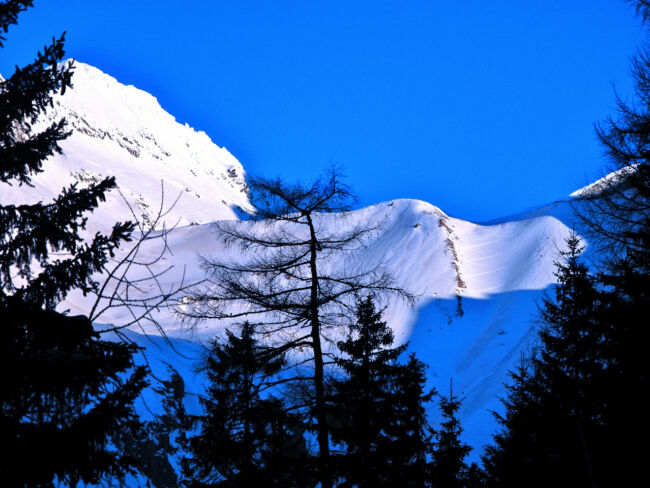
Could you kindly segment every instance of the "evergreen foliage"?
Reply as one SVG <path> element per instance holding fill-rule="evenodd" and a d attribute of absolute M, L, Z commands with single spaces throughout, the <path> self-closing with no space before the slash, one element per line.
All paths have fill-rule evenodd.
<path fill-rule="evenodd" d="M 487 446 L 482 459 L 486 476 L 486 486 L 503 487 L 515 486 L 519 483 L 532 483 L 524 486 L 545 486 L 546 480 L 537 478 L 529 473 L 538 474 L 543 471 L 543 467 L 546 460 L 544 454 L 544 447 L 538 448 L 538 439 L 543 432 L 538 432 L 539 418 L 541 409 L 537 403 L 538 399 L 531 379 L 532 375 L 526 359 L 522 358 L 518 367 L 510 373 L 511 382 L 506 385 L 506 396 L 502 400 L 505 410 L 504 415 L 497 415 L 497 420 L 502 429 L 493 436 L 493 444 Z"/>
<path fill-rule="evenodd" d="M 97 289 L 91 275 L 101 269 L 121 242 L 128 239 L 133 226 L 129 223 L 117 223 L 109 235 L 96 234 L 88 243 L 80 237 L 88 219 L 84 215 L 95 209 L 116 182 L 110 178 L 84 188 L 68 187 L 51 203 L 0 205 L 0 371 L 0 445 L 8 448 L 0 459 L 0 479 L 8 486 L 53 486 L 56 481 L 74 485 L 79 481 L 94 483 L 107 476 L 121 476 L 132 468 L 135 461 L 111 448 L 111 439 L 120 431 L 138 428 L 132 403 L 145 384 L 145 369 L 133 365 L 134 346 L 101 340 L 86 316 L 75 317 L 56 311 L 57 304 L 73 289 L 86 293 Z M 64 35 L 39 52 L 34 62 L 15 71 L 9 79 L 0 79 L 0 184 L 29 185 L 32 176 L 42 171 L 43 160 L 61 150 L 59 142 L 67 137 L 64 120 L 57 121 L 40 131 L 33 130 L 40 116 L 52 102 L 52 93 L 71 87 L 72 63 L 62 64 Z M 32 1 L 7 1 L 0 4 L 0 30 L 4 33 L 17 21 L 19 13 L 32 5 Z"/>
<path fill-rule="evenodd" d="M 398 395 L 396 401 L 399 411 L 397 425 L 393 433 L 398 442 L 398 460 L 396 464 L 402 469 L 402 479 L 400 486 L 417 488 L 426 486 L 430 477 L 429 468 L 429 461 L 433 448 L 431 435 L 432 431 L 428 423 L 425 406 L 432 400 L 435 390 L 426 390 L 426 365 L 413 354 L 410 354 L 407 362 L 399 368 L 395 388 Z"/>
<path fill-rule="evenodd" d="M 185 385 L 181 376 L 171 365 L 167 365 L 169 376 L 165 379 L 159 379 L 157 387 L 153 388 L 154 392 L 161 396 L 163 412 L 156 415 L 153 421 L 144 422 L 138 431 L 131 431 L 121 432 L 115 441 L 116 447 L 126 454 L 137 460 L 137 469 L 155 488 L 175 488 L 180 486 L 179 464 L 187 450 L 188 440 L 187 436 L 197 419 L 187 413 L 184 406 L 185 392 Z"/>
<path fill-rule="evenodd" d="M 206 413 L 200 419 L 200 433 L 189 440 L 189 448 L 192 455 L 187 464 L 186 477 L 191 480 L 186 485 L 193 487 L 240 487 L 261 486 L 278 487 L 307 486 L 305 480 L 301 483 L 297 480 L 299 470 L 306 470 L 299 459 L 307 452 L 303 436 L 304 428 L 295 416 L 286 413 L 282 400 L 263 394 L 269 383 L 285 364 L 285 358 L 273 348 L 261 345 L 255 337 L 254 326 L 244 323 L 239 337 L 228 330 L 226 341 L 213 340 L 209 354 L 206 359 L 205 370 L 210 382 L 206 396 L 200 400 Z"/>
<path fill-rule="evenodd" d="M 339 486 L 346 487 L 423 486 L 427 476 L 426 458 L 430 449 L 430 436 L 423 405 L 430 400 L 432 393 L 425 393 L 424 365 L 412 355 L 407 364 L 398 364 L 398 357 L 406 350 L 406 345 L 392 348 L 393 334 L 385 322 L 381 320 L 381 311 L 376 310 L 372 297 L 368 297 L 357 303 L 356 320 L 350 327 L 349 338 L 337 344 L 343 356 L 337 359 L 337 363 L 344 373 L 343 377 L 335 381 L 332 399 L 332 412 L 336 419 L 332 431 L 334 441 L 343 445 L 343 451 L 338 457 L 338 474 L 343 480 Z"/>
<path fill-rule="evenodd" d="M 523 364 L 515 373 L 505 401 L 506 412 L 499 420 L 503 428 L 483 457 L 489 486 L 633 486 L 643 477 L 644 453 L 632 442 L 636 435 L 643 439 L 650 430 L 644 406 L 648 388 L 647 345 L 650 341 L 649 315 L 650 265 L 650 169 L 648 165 L 650 155 L 650 54 L 646 46 L 632 63 L 636 99 L 629 103 L 617 98 L 618 115 L 597 126 L 597 133 L 607 153 L 614 174 L 582 195 L 581 204 L 588 208 L 581 215 L 585 231 L 591 236 L 602 257 L 598 273 L 593 277 L 578 257 L 581 251 L 578 239 L 571 235 L 564 263 L 557 264 L 559 284 L 554 302 L 546 299 L 541 313 L 544 326 L 540 333 L 540 347 L 527 364 Z M 632 1 L 645 24 L 650 20 L 650 4 L 646 1 Z"/>
<path fill-rule="evenodd" d="M 597 127 L 597 133 L 609 159 L 610 169 L 618 172 L 618 179 L 587 196 L 588 210 L 583 216 L 586 232 L 593 236 L 605 258 L 599 271 L 599 286 L 604 291 L 608 305 L 607 317 L 603 317 L 605 340 L 606 383 L 600 386 L 609 393 L 602 421 L 607 425 L 606 444 L 617 447 L 605 455 L 607 463 L 598 462 L 607 473 L 607 479 L 621 481 L 623 476 L 633 477 L 639 473 L 645 458 L 641 451 L 632 447 L 629 436 L 633 431 L 646 435 L 650 430 L 645 409 L 645 393 L 650 387 L 650 381 L 646 359 L 650 333 L 648 322 L 650 310 L 650 123 L 650 49 L 646 43 L 632 62 L 632 73 L 635 84 L 634 97 L 628 102 L 617 99 L 618 113 Z M 650 3 L 644 0 L 631 1 L 646 28 L 650 27 Z"/>
<path fill-rule="evenodd" d="M 604 334 L 599 319 L 602 315 L 603 301 L 587 268 L 579 259 L 582 249 L 576 235 L 572 234 L 567 240 L 568 250 L 562 253 L 564 260 L 556 262 L 558 283 L 554 300 L 545 298 L 541 313 L 542 327 L 539 334 L 540 348 L 511 375 L 514 383 L 508 387 L 508 396 L 504 403 L 507 412 L 497 418 L 503 429 L 495 438 L 495 444 L 487 449 L 484 461 L 490 486 L 550 486 L 565 482 L 567 486 L 593 486 L 596 478 L 594 461 L 604 428 L 602 417 L 605 400 L 601 391 L 604 384 L 606 365 L 603 361 Z"/>
<path fill-rule="evenodd" d="M 602 321 L 606 313 L 606 306 L 593 278 L 579 256 L 584 251 L 576 234 L 571 234 L 567 240 L 568 249 L 562 253 L 565 262 L 556 264 L 559 285 L 555 290 L 555 300 L 544 299 L 541 317 L 544 325 L 540 331 L 541 346 L 537 355 L 533 356 L 533 365 L 544 399 L 545 415 L 555 421 L 550 425 L 540 426 L 555 444 L 553 454 L 545 468 L 547 475 L 552 476 L 557 471 L 556 477 L 563 474 L 567 481 L 573 480 L 575 486 L 589 486 L 595 483 L 595 456 L 598 451 L 597 443 L 601 443 L 605 427 L 602 422 L 603 409 L 608 400 L 603 394 L 604 381 L 607 375 L 608 362 L 604 351 L 607 332 Z"/>
<path fill-rule="evenodd" d="M 448 397 L 440 395 L 439 400 L 439 405 L 443 420 L 439 429 L 435 434 L 433 459 L 431 465 L 433 487 L 448 488 L 463 488 L 468 486 L 469 468 L 465 462 L 466 457 L 472 448 L 461 441 L 460 437 L 463 431 L 457 414 L 462 402 L 460 398 L 454 395 L 451 385 Z"/>
<path fill-rule="evenodd" d="M 157 440 L 157 444 L 162 448 L 163 452 L 173 455 L 188 445 L 188 433 L 196 422 L 195 418 L 187 413 L 184 404 L 185 394 L 185 383 L 179 372 L 170 365 L 166 365 L 169 373 L 169 378 L 159 380 L 159 385 L 153 390 L 162 397 L 163 413 L 156 416 L 150 430 Z"/>

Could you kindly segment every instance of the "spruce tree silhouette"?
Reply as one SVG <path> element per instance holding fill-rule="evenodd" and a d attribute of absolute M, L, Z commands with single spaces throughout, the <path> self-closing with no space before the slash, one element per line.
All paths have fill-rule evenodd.
<path fill-rule="evenodd" d="M 540 350 L 513 375 L 514 382 L 505 401 L 506 412 L 499 420 L 503 428 L 483 457 L 489 486 L 571 486 L 632 486 L 644 477 L 645 454 L 634 441 L 650 432 L 644 397 L 650 386 L 646 357 L 650 334 L 647 319 L 650 313 L 650 165 L 650 52 L 646 45 L 632 61 L 632 73 L 635 83 L 634 97 L 627 101 L 617 98 L 618 113 L 596 126 L 597 134 L 607 154 L 611 174 L 582 193 L 575 206 L 583 225 L 581 229 L 598 252 L 597 273 L 592 276 L 578 258 L 580 244 L 575 236 L 570 237 L 566 261 L 558 266 L 559 285 L 555 301 L 545 300 L 542 316 L 545 325 L 540 334 Z M 630 1 L 647 28 L 650 21 L 650 1 Z"/>
<path fill-rule="evenodd" d="M 433 460 L 431 464 L 432 479 L 434 488 L 463 488 L 468 486 L 469 468 L 464 460 L 472 448 L 461 441 L 460 436 L 463 431 L 457 413 L 462 403 L 462 399 L 454 395 L 452 384 L 448 396 L 439 395 L 439 406 L 443 419 L 440 428 L 435 434 Z"/>
<path fill-rule="evenodd" d="M 430 400 L 433 392 L 425 392 L 424 365 L 412 355 L 406 365 L 398 362 L 399 356 L 406 350 L 406 345 L 391 348 L 394 338 L 391 330 L 381 318 L 382 310 L 376 310 L 372 297 L 368 296 L 357 303 L 356 321 L 351 324 L 348 338 L 337 345 L 344 355 L 336 361 L 344 373 L 343 377 L 334 381 L 331 408 L 333 420 L 332 436 L 334 441 L 343 445 L 343 451 L 337 458 L 337 474 L 342 480 L 340 487 L 424 486 L 427 477 L 427 457 L 431 449 L 430 434 L 423 405 Z"/>
<path fill-rule="evenodd" d="M 608 427 L 602 423 L 607 400 L 602 388 L 606 385 L 607 363 L 603 359 L 606 335 L 602 318 L 606 312 L 606 303 L 587 267 L 580 259 L 582 248 L 578 237 L 573 233 L 567 240 L 568 249 L 562 252 L 563 260 L 556 262 L 558 283 L 553 300 L 545 297 L 541 311 L 542 328 L 539 333 L 540 345 L 527 364 L 523 364 L 513 375 L 514 383 L 509 389 L 505 415 L 497 417 L 504 430 L 495 437 L 495 444 L 487 449 L 484 461 L 491 485 L 498 486 L 561 486 L 591 487 L 597 485 L 600 468 L 594 461 L 594 456 L 603 448 L 601 438 Z"/>
<path fill-rule="evenodd" d="M 6 447 L 0 459 L 0 478 L 5 486 L 53 486 L 56 481 L 75 486 L 77 482 L 96 483 L 106 476 L 121 476 L 134 465 L 134 460 L 122 455 L 111 446 L 111 438 L 120 431 L 138 425 L 132 403 L 145 384 L 145 368 L 134 368 L 132 357 L 135 347 L 121 343 L 102 341 L 86 316 L 71 316 L 56 310 L 57 305 L 72 289 L 88 293 L 98 288 L 91 275 L 101 269 L 121 242 L 128 239 L 133 226 L 128 223 L 117 223 L 109 235 L 96 234 L 88 243 L 78 234 L 85 229 L 87 216 L 116 184 L 112 177 L 84 188 L 69 186 L 51 203 L 0 205 L 0 407 L 0 445 Z M 61 150 L 59 142 L 67 137 L 64 120 L 54 122 L 38 133 L 33 126 L 52 102 L 52 93 L 71 87 L 72 64 L 59 64 L 64 55 L 64 35 L 42 50 L 31 64 L 15 70 L 11 77 L 0 80 L 0 184 L 30 185 L 31 176 L 41 172 L 44 159 Z M 19 14 L 32 5 L 32 1 L 8 1 L 0 4 L 0 30 L 4 33 L 17 22 Z M 0 35 L 0 48 L 6 39 Z"/>
<path fill-rule="evenodd" d="M 241 488 L 257 486 L 280 487 L 297 487 L 310 485 L 302 477 L 309 471 L 303 460 L 306 451 L 305 442 L 302 436 L 305 428 L 294 415 L 287 413 L 281 399 L 262 394 L 285 364 L 285 358 L 273 348 L 260 344 L 255 337 L 254 327 L 246 322 L 242 327 L 240 337 L 228 330 L 226 341 L 215 339 L 207 356 L 204 368 L 210 382 L 206 395 L 200 400 L 205 412 L 198 420 L 200 424 L 200 432 L 189 440 L 189 446 L 192 456 L 187 461 L 185 471 L 189 487 L 226 487 Z"/>
<path fill-rule="evenodd" d="M 620 483 L 632 483 L 642 468 L 645 459 L 641 450 L 634 448 L 630 438 L 633 433 L 650 433 L 650 425 L 644 406 L 644 397 L 650 386 L 650 378 L 646 361 L 647 345 L 650 341 L 650 328 L 647 324 L 650 310 L 650 123 L 650 49 L 646 41 L 632 61 L 632 74 L 635 85 L 633 96 L 626 100 L 617 97 L 617 113 L 597 126 L 597 134 L 606 152 L 609 164 L 608 170 L 616 172 L 583 196 L 589 205 L 582 215 L 585 230 L 604 257 L 599 268 L 599 282 L 610 304 L 609 315 L 605 320 L 608 324 L 606 359 L 608 366 L 608 384 L 602 388 L 610 393 L 604 418 L 608 426 L 606 444 L 620 446 L 609 453 L 605 466 L 600 459 L 597 464 L 610 473 L 608 479 Z M 633 4 L 646 29 L 650 28 L 650 3 L 646 0 L 629 1 Z"/>
<path fill-rule="evenodd" d="M 113 441 L 120 451 L 138 460 L 138 470 L 155 488 L 177 488 L 182 483 L 174 466 L 179 459 L 182 465 L 188 442 L 187 436 L 196 423 L 196 417 L 187 413 L 185 409 L 184 400 L 186 396 L 185 384 L 181 375 L 171 365 L 167 364 L 168 378 L 156 378 L 158 385 L 152 390 L 160 396 L 162 405 L 162 413 L 155 414 L 153 420 L 143 422 L 138 430 L 131 429 L 120 433 Z"/>

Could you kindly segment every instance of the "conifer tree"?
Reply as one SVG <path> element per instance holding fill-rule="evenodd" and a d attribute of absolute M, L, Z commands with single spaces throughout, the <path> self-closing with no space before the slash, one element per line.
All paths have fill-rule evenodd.
<path fill-rule="evenodd" d="M 501 429 L 494 435 L 492 444 L 488 445 L 482 458 L 487 487 L 514 487 L 521 483 L 529 483 L 525 486 L 546 486 L 545 478 L 539 479 L 539 473 L 543 471 L 543 466 L 546 461 L 544 454 L 544 446 L 540 449 L 539 419 L 542 411 L 528 360 L 523 357 L 515 370 L 510 372 L 510 383 L 506 385 L 506 396 L 501 400 L 505 411 L 503 415 L 495 414 Z"/>
<path fill-rule="evenodd" d="M 153 420 L 144 422 L 138 431 L 131 431 L 121 432 L 115 442 L 117 448 L 137 460 L 137 469 L 155 488 L 177 488 L 180 484 L 178 461 L 182 461 L 187 449 L 188 435 L 196 421 L 195 417 L 187 413 L 184 406 L 185 392 L 185 384 L 180 374 L 171 365 L 167 364 L 168 378 L 158 379 L 158 386 L 153 388 L 154 392 L 161 396 L 162 413 L 156 414 Z"/>
<path fill-rule="evenodd" d="M 194 422 L 193 417 L 186 412 L 184 404 L 185 394 L 185 383 L 182 377 L 176 369 L 167 363 L 167 368 L 169 375 L 167 379 L 159 379 L 159 386 L 154 388 L 154 391 L 162 397 L 162 406 L 163 410 L 162 414 L 156 415 L 152 429 L 165 451 L 171 454 L 175 454 L 180 448 L 184 447 L 187 441 L 187 432 L 191 429 Z"/>
<path fill-rule="evenodd" d="M 426 388 L 426 370 L 427 366 L 412 353 L 407 362 L 399 367 L 397 379 L 395 383 L 396 404 L 398 408 L 397 422 L 393 430 L 393 435 L 397 441 L 397 466 L 403 468 L 401 485 L 416 488 L 428 486 L 429 474 L 429 460 L 433 448 L 432 441 L 433 430 L 429 426 L 425 407 L 432 399 L 436 392 Z"/>
<path fill-rule="evenodd" d="M 646 43 L 632 61 L 632 74 L 635 85 L 634 96 L 627 100 L 617 99 L 618 113 L 597 126 L 597 133 L 608 157 L 609 170 L 616 172 L 586 195 L 587 209 L 583 214 L 583 223 L 593 242 L 605 257 L 600 268 L 599 281 L 609 303 L 606 336 L 606 353 L 608 384 L 602 388 L 610 393 L 604 420 L 608 427 L 606 444 L 620 446 L 608 455 L 607 471 L 611 473 L 610 478 L 621 482 L 621 476 L 629 476 L 628 483 L 638 474 L 645 460 L 642 452 L 632 447 L 629 437 L 631 432 L 650 432 L 650 425 L 644 406 L 644 394 L 650 387 L 650 378 L 645 358 L 650 337 L 650 329 L 647 324 L 650 313 L 650 163 L 650 49 Z M 633 4 L 646 29 L 650 26 L 650 2 L 643 0 L 629 1 Z"/>
<path fill-rule="evenodd" d="M 595 280 L 584 263 L 580 259 L 583 249 L 579 238 L 573 232 L 567 239 L 567 250 L 561 253 L 565 261 L 556 263 L 556 274 L 559 284 L 555 291 L 555 300 L 544 299 L 541 317 L 544 325 L 540 331 L 541 346 L 538 354 L 532 359 L 540 389 L 549 396 L 544 405 L 548 411 L 555 408 L 555 414 L 562 422 L 556 421 L 554 430 L 547 429 L 547 434 L 556 430 L 566 436 L 556 445 L 558 473 L 564 473 L 567 479 L 575 479 L 576 484 L 594 485 L 596 477 L 594 460 L 600 436 L 604 433 L 602 422 L 603 409 L 608 400 L 603 395 L 607 365 L 604 355 L 606 332 L 603 320 L 606 312 L 602 294 L 597 288 Z"/>
<path fill-rule="evenodd" d="M 5 448 L 0 459 L 0 478 L 6 486 L 50 486 L 59 481 L 75 486 L 77 482 L 96 483 L 103 477 L 123 475 L 135 462 L 111 447 L 111 439 L 120 431 L 138 426 L 132 403 L 145 384 L 145 368 L 133 368 L 133 346 L 101 340 L 87 317 L 69 315 L 56 310 L 57 305 L 71 291 L 77 289 L 85 293 L 98 289 L 91 275 L 101 269 L 121 242 L 129 238 L 132 224 L 116 223 L 110 235 L 97 234 L 89 243 L 78 235 L 85 228 L 87 217 L 116 183 L 111 177 L 85 188 L 68 187 L 51 203 L 0 205 L 0 411 L 0 444 Z M 64 54 L 64 39 L 63 35 L 39 52 L 34 62 L 17 70 L 7 79 L 0 79 L 0 184 L 29 185 L 32 176 L 40 172 L 46 158 L 62 150 L 58 143 L 68 135 L 63 120 L 54 122 L 40 132 L 33 129 L 39 117 L 52 103 L 52 93 L 71 87 L 72 65 L 59 63 Z M 13 1 L 0 2 L 0 31 L 5 34 L 32 1 Z M 6 39 L 0 35 L 0 48 Z"/>
<path fill-rule="evenodd" d="M 650 386 L 645 357 L 650 334 L 646 319 L 650 313 L 650 150 L 650 54 L 646 45 L 632 61 L 632 73 L 635 83 L 635 96 L 629 101 L 617 99 L 618 113 L 597 126 L 597 134 L 607 154 L 611 174 L 582 194 L 576 208 L 584 224 L 582 228 L 601 257 L 596 278 L 590 277 L 583 265 L 577 264 L 577 256 L 570 257 L 567 266 L 558 268 L 560 282 L 556 303 L 545 301 L 543 316 L 546 326 L 541 335 L 542 347 L 525 374 L 520 374 L 510 392 L 502 424 L 506 429 L 495 438 L 496 445 L 488 449 L 485 459 L 487 472 L 493 486 L 513 486 L 525 476 L 541 487 L 556 482 L 563 474 L 563 483 L 575 486 L 632 486 L 643 473 L 644 453 L 635 446 L 633 439 L 650 431 L 643 397 Z M 646 26 L 650 20 L 650 4 L 646 1 L 631 1 Z"/>
<path fill-rule="evenodd" d="M 450 384 L 450 392 L 448 397 L 439 395 L 439 405 L 443 420 L 440 427 L 435 434 L 433 460 L 431 464 L 432 479 L 434 488 L 465 488 L 468 482 L 469 470 L 465 460 L 472 448 L 461 441 L 460 437 L 463 430 L 457 416 L 457 412 L 461 405 L 462 400 L 454 395 L 452 386 Z"/>
<path fill-rule="evenodd" d="M 540 334 L 541 346 L 528 368 L 520 368 L 505 404 L 507 413 L 500 420 L 504 430 L 496 436 L 484 459 L 490 484 L 494 486 L 546 486 L 562 484 L 566 486 L 634 486 L 644 475 L 645 453 L 636 446 L 634 439 L 650 431 L 644 397 L 650 386 L 645 357 L 650 334 L 646 319 L 650 313 L 650 156 L 650 53 L 646 45 L 631 62 L 636 94 L 630 102 L 617 98 L 618 114 L 597 126 L 597 134 L 608 155 L 611 174 L 584 192 L 576 206 L 584 224 L 583 229 L 601 257 L 596 278 L 591 277 L 584 266 L 578 262 L 579 244 L 574 235 L 570 240 L 566 264 L 558 266 L 559 285 L 555 302 L 545 300 L 542 316 L 546 326 Z M 633 0 L 633 4 L 646 26 L 650 20 L 650 3 L 644 0 Z"/>
<path fill-rule="evenodd" d="M 579 258 L 582 251 L 579 238 L 573 233 L 567 240 L 568 249 L 562 253 L 564 259 L 556 263 L 558 284 L 555 290 L 555 299 L 544 298 L 541 314 L 542 326 L 539 334 L 540 344 L 529 364 L 524 364 L 513 374 L 514 384 L 509 388 L 505 415 L 496 417 L 505 429 L 495 437 L 495 445 L 488 449 L 484 460 L 491 483 L 495 486 L 520 486 L 522 482 L 532 486 L 546 486 L 566 482 L 572 486 L 595 486 L 598 475 L 594 461 L 601 435 L 605 432 L 602 417 L 606 401 L 602 391 L 605 384 L 606 364 L 602 359 L 604 340 L 602 294 L 596 289 L 594 279 Z"/>
<path fill-rule="evenodd" d="M 280 400 L 262 393 L 285 364 L 285 358 L 274 349 L 260 344 L 255 337 L 254 327 L 246 322 L 242 327 L 240 337 L 227 330 L 227 341 L 214 340 L 206 360 L 205 371 L 210 382 L 206 396 L 200 400 L 206 413 L 200 418 L 200 433 L 190 439 L 189 446 L 192 456 L 187 462 L 186 477 L 191 480 L 187 485 L 202 487 L 301 486 L 296 477 L 302 467 L 299 458 L 306 452 L 302 435 L 304 428 L 292 415 L 286 413 L 284 406 Z"/>
<path fill-rule="evenodd" d="M 399 364 L 398 359 L 407 346 L 392 347 L 394 335 L 385 322 L 381 320 L 381 311 L 376 310 L 372 297 L 368 296 L 357 303 L 356 320 L 350 327 L 350 334 L 346 340 L 337 345 L 344 356 L 336 360 L 345 376 L 335 381 L 332 402 L 333 416 L 337 419 L 333 428 L 333 440 L 344 445 L 342 454 L 338 458 L 338 474 L 343 480 L 341 487 L 371 487 L 394 486 L 398 483 L 405 486 L 422 486 L 426 477 L 426 457 L 430 446 L 423 404 L 429 400 L 431 395 L 424 392 L 424 365 L 412 356 L 407 364 Z"/>

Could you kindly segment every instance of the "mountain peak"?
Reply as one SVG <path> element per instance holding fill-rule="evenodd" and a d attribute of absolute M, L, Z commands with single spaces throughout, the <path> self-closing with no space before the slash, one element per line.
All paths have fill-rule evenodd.
<path fill-rule="evenodd" d="M 117 220 L 132 219 L 129 204 L 138 217 L 147 222 L 153 219 L 160 205 L 163 192 L 166 207 L 178 199 L 177 204 L 167 217 L 167 225 L 185 225 L 205 223 L 221 219 L 235 219 L 239 209 L 251 210 L 244 169 L 237 159 L 224 148 L 215 145 L 205 132 L 195 130 L 187 124 L 181 124 L 162 108 L 154 96 L 133 86 L 125 85 L 94 67 L 77 61 L 67 60 L 63 63 L 74 62 L 73 87 L 63 95 L 55 95 L 53 107 L 40 118 L 34 129 L 38 131 L 55 120 L 65 118 L 73 134 L 62 143 L 63 154 L 54 156 L 43 165 L 44 172 L 33 179 L 35 188 L 0 188 L 0 201 L 17 202 L 47 200 L 59 194 L 62 187 L 74 182 L 83 184 L 109 176 L 115 176 L 120 191 L 111 192 L 108 201 L 99 208 L 92 220 L 108 224 Z"/>

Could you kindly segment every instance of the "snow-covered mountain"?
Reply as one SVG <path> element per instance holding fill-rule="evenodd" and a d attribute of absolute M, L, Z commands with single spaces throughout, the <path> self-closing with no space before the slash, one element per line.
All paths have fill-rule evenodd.
<path fill-rule="evenodd" d="M 125 86 L 112 77 L 89 65 L 74 62 L 73 88 L 54 98 L 54 106 L 34 128 L 38 129 L 64 116 L 73 135 L 61 143 L 63 152 L 44 165 L 45 172 L 33 180 L 34 188 L 3 185 L 0 194 L 2 201 L 29 201 L 48 200 L 59 194 L 62 186 L 75 182 L 81 184 L 108 176 L 115 176 L 121 195 L 115 191 L 96 213 L 93 222 L 109 224 L 117 219 L 129 218 L 130 212 L 123 199 L 128 201 L 138 216 L 146 221 L 154 217 L 161 202 L 161 181 L 164 185 L 165 200 L 168 206 L 180 195 L 179 201 L 168 216 L 167 221 L 186 225 L 235 218 L 239 209 L 249 209 L 249 205 L 243 167 L 227 150 L 214 144 L 206 134 L 176 122 L 175 118 L 164 110 L 153 96 L 132 86 Z"/>
<path fill-rule="evenodd" d="M 393 299 L 385 315 L 400 342 L 410 341 L 410 349 L 429 365 L 431 384 L 445 394 L 452 378 L 454 391 L 466 397 L 461 412 L 468 442 L 475 447 L 474 459 L 488 440 L 496 425 L 489 410 L 499 410 L 507 374 L 535 338 L 535 315 L 539 299 L 554 283 L 554 263 L 573 224 L 572 197 L 512 217 L 479 224 L 452 217 L 429 203 L 410 199 L 385 202 L 351 212 L 345 220 L 323 215 L 322 226 L 334 226 L 382 223 L 381 230 L 373 236 L 355 264 L 363 267 L 383 263 L 399 285 L 420 297 L 414 307 Z M 62 145 L 64 153 L 45 163 L 45 172 L 34 179 L 34 188 L 1 186 L 0 202 L 46 201 L 59 193 L 62 186 L 72 182 L 83 182 L 108 175 L 115 176 L 122 195 L 145 221 L 152 218 L 161 202 L 161 180 L 168 203 L 181 196 L 166 221 L 180 225 L 168 235 L 171 252 L 157 267 L 176 266 L 163 279 L 162 286 L 171 286 L 183 276 L 187 282 L 200 280 L 204 274 L 198 264 L 198 255 L 227 256 L 238 251 L 224 248 L 215 237 L 213 221 L 238 218 L 240 209 L 250 209 L 243 166 L 224 148 L 217 147 L 206 134 L 177 123 L 148 93 L 122 84 L 91 66 L 76 62 L 73 89 L 55 99 L 55 106 L 48 115 L 49 120 L 65 117 L 74 133 Z M 190 391 L 199 392 L 201 383 L 193 372 L 192 358 L 200 353 L 199 343 L 223 329 L 224 323 L 206 322 L 190 333 L 179 326 L 177 318 L 170 311 L 162 311 L 158 317 L 168 336 L 183 354 L 179 355 L 163 341 L 129 332 L 133 339 L 145 347 L 151 364 L 172 363 L 185 375 Z M 107 228 L 113 221 L 130 219 L 130 210 L 116 191 L 91 219 L 100 228 Z M 89 300 L 73 293 L 61 307 L 84 313 Z M 126 311 L 116 309 L 101 319 L 106 323 L 124 323 Z M 457 297 L 461 297 L 463 317 L 456 315 Z M 153 327 L 144 331 L 156 336 L 158 331 Z"/>

